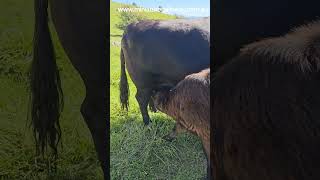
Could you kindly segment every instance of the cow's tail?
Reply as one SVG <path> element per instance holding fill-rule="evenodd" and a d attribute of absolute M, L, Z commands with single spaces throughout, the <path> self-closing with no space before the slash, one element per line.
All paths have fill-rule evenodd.
<path fill-rule="evenodd" d="M 57 148 L 61 138 L 61 132 L 59 122 L 59 118 L 63 105 L 63 96 L 61 88 L 61 84 L 58 70 L 55 58 L 55 54 L 48 24 L 48 0 L 35 0 L 34 6 L 35 18 L 33 53 L 33 60 L 30 73 L 31 109 L 31 125 L 33 130 L 36 147 L 36 153 L 43 155 L 49 145 L 56 157 L 58 153 Z"/>
<path fill-rule="evenodd" d="M 129 104 L 129 87 L 127 79 L 125 64 L 125 58 L 123 53 L 123 49 L 121 48 L 120 56 L 121 66 L 121 74 L 119 86 L 120 92 L 120 98 L 121 108 L 124 109 L 128 110 Z"/>

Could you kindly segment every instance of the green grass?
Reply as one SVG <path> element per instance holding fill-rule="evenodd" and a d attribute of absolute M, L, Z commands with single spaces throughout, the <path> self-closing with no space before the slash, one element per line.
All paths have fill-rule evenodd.
<path fill-rule="evenodd" d="M 53 35 L 58 65 L 61 72 L 62 85 L 65 97 L 65 107 L 61 118 L 63 150 L 60 148 L 57 173 L 51 174 L 47 172 L 45 163 L 34 156 L 35 152 L 31 131 L 28 126 L 27 117 L 29 99 L 27 75 L 31 61 L 33 26 L 33 0 L 1 0 L 0 5 L 0 138 L 0 179 L 46 179 L 50 178 L 57 179 L 102 179 L 102 172 L 98 163 L 89 131 L 79 111 L 84 95 L 84 87 L 79 75 L 71 65 L 57 39 L 57 36 L 53 29 Z M 118 84 L 120 71 L 119 62 L 120 47 L 111 45 L 111 66 L 110 93 L 111 149 L 110 159 L 111 163 L 111 172 L 112 179 L 197 179 L 205 175 L 205 161 L 200 142 L 196 137 L 186 134 L 179 136 L 177 140 L 171 143 L 164 141 L 161 137 L 169 132 L 173 126 L 174 121 L 161 113 L 150 113 L 153 123 L 151 129 L 145 128 L 135 99 L 135 88 L 130 80 L 130 88 L 131 92 L 129 113 L 121 112 L 118 95 Z M 111 22 L 110 29 L 111 33 L 110 40 L 120 42 L 122 32 L 114 27 L 119 20 L 116 10 L 121 4 L 111 2 Z M 158 13 L 148 13 L 148 18 L 159 19 L 168 19 L 175 17 Z"/>

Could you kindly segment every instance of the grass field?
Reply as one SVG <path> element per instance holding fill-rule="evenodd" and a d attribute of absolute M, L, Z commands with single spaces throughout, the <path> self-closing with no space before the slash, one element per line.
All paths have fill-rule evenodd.
<path fill-rule="evenodd" d="M 46 179 L 50 177 L 54 179 L 102 179 L 102 173 L 97 161 L 90 134 L 79 111 L 81 103 L 84 97 L 84 91 L 83 84 L 78 74 L 67 59 L 58 41 L 54 30 L 53 35 L 59 68 L 61 69 L 62 83 L 65 99 L 65 107 L 61 119 L 63 149 L 60 149 L 60 157 L 58 161 L 58 170 L 56 174 L 47 174 L 44 163 L 38 161 L 34 156 L 34 148 L 31 133 L 27 123 L 28 101 L 28 84 L 27 75 L 31 59 L 33 27 L 33 0 L 1 0 L 0 5 L 0 179 Z M 128 113 L 122 112 L 118 101 L 118 85 L 120 68 L 119 57 L 120 47 L 111 45 L 111 69 L 110 86 L 111 90 L 110 99 L 111 140 L 110 144 L 111 148 L 110 158 L 111 162 L 111 179 L 199 179 L 205 175 L 205 161 L 200 142 L 194 136 L 186 134 L 179 136 L 177 140 L 171 143 L 163 141 L 161 137 L 170 131 L 174 123 L 171 119 L 161 113 L 151 113 L 153 124 L 150 130 L 144 128 L 134 96 L 135 92 L 134 85 L 130 82 L 131 95 L 130 100 L 130 108 Z M 119 42 L 123 33 L 114 26 L 119 20 L 116 9 L 120 4 L 111 2 L 110 42 Z M 157 13 L 148 13 L 148 18 L 167 19 L 174 17 Z"/>

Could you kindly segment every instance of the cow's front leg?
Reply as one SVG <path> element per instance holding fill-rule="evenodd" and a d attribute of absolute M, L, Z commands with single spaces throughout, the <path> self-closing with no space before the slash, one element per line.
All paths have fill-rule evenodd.
<path fill-rule="evenodd" d="M 168 134 L 163 137 L 163 139 L 164 139 L 170 142 L 176 138 L 178 134 L 185 132 L 186 132 L 186 129 L 177 121 L 172 131 Z"/>

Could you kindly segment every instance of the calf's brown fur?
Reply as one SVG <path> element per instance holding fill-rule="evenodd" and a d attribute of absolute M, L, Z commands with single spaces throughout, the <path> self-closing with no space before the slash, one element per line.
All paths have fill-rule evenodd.
<path fill-rule="evenodd" d="M 282 37 L 268 39 L 251 44 L 241 50 L 241 54 L 232 60 L 213 75 L 212 90 L 212 117 L 213 135 L 212 144 L 213 148 L 212 155 L 214 162 L 213 170 L 215 179 L 224 180 L 315 180 L 320 179 L 320 94 L 320 23 L 318 22 L 297 29 Z"/>
<path fill-rule="evenodd" d="M 163 89 L 158 91 L 154 96 L 154 102 L 156 107 L 161 111 L 172 117 L 176 120 L 175 126 L 172 132 L 164 137 L 168 140 L 171 140 L 176 137 L 177 134 L 183 132 L 188 131 L 199 136 L 202 142 L 203 146 L 208 162 L 208 178 L 210 175 L 210 108 L 210 69 L 206 69 L 201 72 L 189 75 L 185 77 L 185 79 L 178 83 L 174 88 L 169 91 Z"/>

